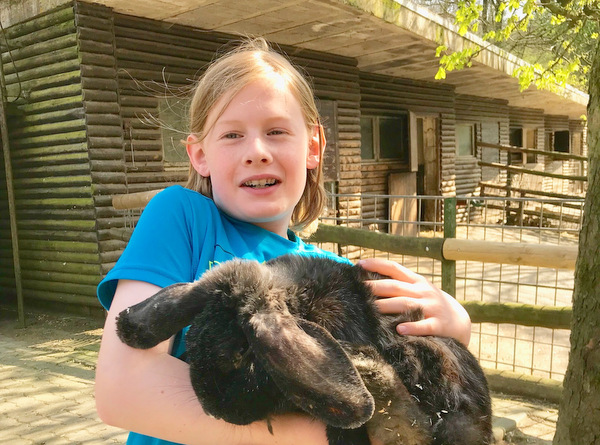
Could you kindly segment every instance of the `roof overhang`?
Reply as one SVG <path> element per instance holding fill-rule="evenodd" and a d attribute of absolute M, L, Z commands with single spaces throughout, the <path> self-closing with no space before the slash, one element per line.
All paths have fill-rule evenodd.
<path fill-rule="evenodd" d="M 241 35 L 260 35 L 275 43 L 296 46 L 355 58 L 362 71 L 406 78 L 446 83 L 455 86 L 456 93 L 507 100 L 510 106 L 541 109 L 547 114 L 568 116 L 574 120 L 586 113 L 588 95 L 572 87 L 560 88 L 553 92 L 532 87 L 521 93 L 518 81 L 512 75 L 513 70 L 525 62 L 494 46 L 490 46 L 473 35 L 460 36 L 454 24 L 407 0 L 122 0 L 83 0 L 105 5 L 120 13 L 200 28 Z M 434 53 L 440 43 L 456 51 L 475 44 L 484 48 L 476 58 L 471 68 L 448 73 L 446 80 L 434 81 L 439 65 Z M 45 0 L 53 3 L 59 0 Z"/>

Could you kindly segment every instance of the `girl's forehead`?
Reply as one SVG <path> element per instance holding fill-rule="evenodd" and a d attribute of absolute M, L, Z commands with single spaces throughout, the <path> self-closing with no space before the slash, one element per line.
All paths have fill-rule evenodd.
<path fill-rule="evenodd" d="M 237 91 L 222 96 L 215 104 L 209 113 L 209 118 L 207 123 L 210 127 L 219 121 L 223 114 L 233 112 L 239 108 L 242 107 L 263 105 L 267 103 L 285 107 L 289 112 L 289 107 L 293 108 L 296 106 L 302 111 L 300 102 L 293 93 L 288 83 L 280 76 L 267 79 L 258 79 L 247 83 Z"/>

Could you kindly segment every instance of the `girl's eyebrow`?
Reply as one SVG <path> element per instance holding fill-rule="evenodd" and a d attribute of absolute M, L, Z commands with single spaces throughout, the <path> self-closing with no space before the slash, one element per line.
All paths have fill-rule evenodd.
<path fill-rule="evenodd" d="M 245 124 L 247 121 L 243 119 L 228 119 L 224 120 L 218 120 L 212 127 L 227 126 L 232 126 L 243 124 Z M 286 122 L 291 122 L 291 118 L 288 116 L 282 115 L 278 115 L 265 119 L 265 122 L 270 123 L 275 122 L 275 123 L 283 121 Z"/>

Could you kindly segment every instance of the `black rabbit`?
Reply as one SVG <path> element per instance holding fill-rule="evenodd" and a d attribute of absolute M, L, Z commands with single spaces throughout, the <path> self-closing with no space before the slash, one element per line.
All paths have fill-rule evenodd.
<path fill-rule="evenodd" d="M 326 423 L 329 443 L 341 445 L 369 444 L 369 435 L 387 444 L 483 445 L 492 443 L 490 398 L 485 377 L 476 359 L 459 342 L 449 338 L 402 336 L 395 333 L 394 326 L 402 320 L 421 318 L 420 312 L 398 317 L 380 315 L 374 304 L 374 297 L 365 280 L 373 277 L 361 268 L 325 258 L 285 255 L 261 264 L 255 261 L 231 260 L 207 271 L 199 281 L 166 287 L 150 298 L 122 312 L 116 325 L 122 342 L 137 348 L 149 348 L 169 338 L 187 325 L 191 325 L 186 337 L 187 353 L 192 385 L 206 413 L 234 424 L 246 424 L 285 412 L 302 410 Z"/>

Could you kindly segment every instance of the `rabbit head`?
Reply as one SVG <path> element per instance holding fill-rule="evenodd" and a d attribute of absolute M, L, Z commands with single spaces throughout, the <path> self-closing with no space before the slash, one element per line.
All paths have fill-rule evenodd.
<path fill-rule="evenodd" d="M 187 325 L 191 325 L 186 340 L 192 385 L 205 411 L 212 416 L 237 424 L 246 424 L 282 412 L 287 412 L 299 408 L 333 426 L 343 428 L 356 428 L 371 418 L 374 408 L 373 398 L 365 386 L 359 374 L 341 345 L 321 326 L 293 315 L 288 308 L 289 297 L 297 291 L 289 278 L 273 273 L 273 269 L 254 261 L 232 260 L 207 271 L 199 281 L 187 284 L 176 284 L 163 289 L 148 299 L 122 312 L 117 320 L 117 332 L 124 343 L 137 348 L 149 348 L 171 337 Z"/>

